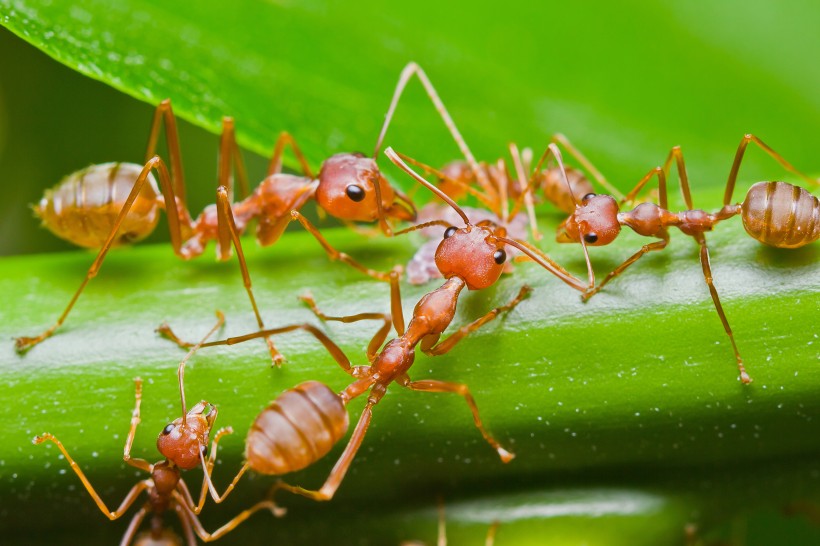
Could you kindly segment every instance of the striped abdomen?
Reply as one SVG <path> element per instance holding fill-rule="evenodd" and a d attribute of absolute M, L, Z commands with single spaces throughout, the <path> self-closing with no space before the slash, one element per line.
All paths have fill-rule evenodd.
<path fill-rule="evenodd" d="M 346 433 L 349 423 L 348 415 L 341 398 L 328 387 L 319 382 L 308 381 L 284 392 L 257 416 L 247 436 L 245 457 L 250 467 L 257 472 L 270 475 L 280 475 L 305 468 L 325 455 Z"/>
<path fill-rule="evenodd" d="M 89 167 L 71 174 L 45 193 L 39 204 L 34 207 L 35 214 L 43 221 L 43 225 L 54 234 L 79 246 L 90 248 L 100 248 L 109 235 L 118 215 L 144 166 L 128 163 L 105 163 Z M 140 240 L 153 232 L 158 220 L 158 191 L 155 179 L 151 174 L 125 219 L 114 242 L 115 246 Z"/>
<path fill-rule="evenodd" d="M 753 237 L 764 244 L 781 248 L 797 248 L 813 242 L 820 238 L 820 201 L 805 189 L 783 182 L 758 182 L 750 188 L 742 205 L 742 221 L 745 229 Z"/>

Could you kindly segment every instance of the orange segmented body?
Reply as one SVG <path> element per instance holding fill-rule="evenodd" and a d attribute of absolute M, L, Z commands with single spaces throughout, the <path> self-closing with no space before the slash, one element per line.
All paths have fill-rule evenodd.
<path fill-rule="evenodd" d="M 35 214 L 43 221 L 43 225 L 58 237 L 85 248 L 100 248 L 109 236 L 116 220 L 143 166 L 131 163 L 105 163 L 91 166 L 71 174 L 45 193 L 39 204 L 34 207 Z M 158 221 L 161 199 L 155 178 L 150 174 L 148 183 L 144 185 L 136 201 L 129 211 L 113 243 L 116 246 L 141 240 L 153 231 Z"/>
<path fill-rule="evenodd" d="M 331 449 L 346 433 L 349 423 L 349 418 L 342 399 L 326 385 L 315 381 L 308 381 L 284 392 L 257 416 L 247 436 L 245 457 L 250 468 L 262 474 L 279 475 L 303 469 L 327 454 Z"/>
<path fill-rule="evenodd" d="M 545 198 L 566 213 L 571 214 L 575 209 L 576 200 L 585 195 L 593 193 L 594 189 L 591 183 L 580 170 L 570 167 L 565 167 L 566 179 L 570 186 L 565 183 L 560 173 L 560 169 L 554 167 L 540 171 L 538 175 L 539 185 L 543 190 Z"/>
<path fill-rule="evenodd" d="M 748 234 L 762 243 L 779 248 L 796 248 L 812 243 L 820 238 L 820 200 L 802 188 L 785 182 L 774 181 L 770 182 L 758 182 L 750 188 L 741 207 L 742 223 Z"/>

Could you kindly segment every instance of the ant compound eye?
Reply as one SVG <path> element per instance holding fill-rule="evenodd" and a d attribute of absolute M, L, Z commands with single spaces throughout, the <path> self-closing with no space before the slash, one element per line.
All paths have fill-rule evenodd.
<path fill-rule="evenodd" d="M 584 235 L 584 239 L 586 243 L 588 243 L 592 244 L 596 242 L 597 242 L 598 238 L 597 234 L 593 233 L 589 233 Z"/>
<path fill-rule="evenodd" d="M 355 184 L 351 184 L 346 187 L 345 193 L 353 202 L 358 202 L 362 201 L 365 197 L 365 192 L 363 188 Z"/>
<path fill-rule="evenodd" d="M 502 264 L 506 261 L 506 252 L 502 249 L 498 249 L 493 255 L 494 260 L 497 264 L 501 265 Z"/>
<path fill-rule="evenodd" d="M 443 238 L 446 239 L 450 237 L 459 229 L 454 226 L 450 226 L 452 227 L 449 227 L 445 230 Z"/>
<path fill-rule="evenodd" d="M 203 444 L 201 447 L 201 450 L 203 457 L 208 455 L 208 448 L 207 444 Z"/>
<path fill-rule="evenodd" d="M 597 194 L 593 193 L 589 193 L 585 195 L 582 198 L 581 202 L 584 203 L 593 198 L 596 197 Z"/>
<path fill-rule="evenodd" d="M 163 429 L 162 433 L 163 435 L 167 435 L 171 433 L 171 431 L 175 428 L 173 423 L 170 424 L 169 424 Z"/>

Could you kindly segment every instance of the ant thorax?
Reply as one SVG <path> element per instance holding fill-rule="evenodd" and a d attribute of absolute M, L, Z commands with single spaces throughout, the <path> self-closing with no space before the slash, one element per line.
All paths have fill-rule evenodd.
<path fill-rule="evenodd" d="M 497 236 L 504 236 L 504 233 L 496 233 L 504 228 L 485 226 L 468 225 L 463 228 L 450 227 L 445 231 L 444 238 L 439 245 L 434 258 L 437 266 L 445 278 L 458 277 L 463 279 L 470 290 L 478 290 L 486 288 L 494 284 L 498 279 L 503 271 L 506 258 L 505 245 L 498 240 Z"/>
<path fill-rule="evenodd" d="M 560 243 L 580 242 L 581 233 L 583 234 L 585 243 L 592 246 L 600 246 L 608 244 L 614 240 L 620 232 L 619 211 L 619 206 L 616 200 L 608 195 L 602 195 L 588 194 L 576 208 L 575 212 L 559 226 L 556 236 L 556 241 Z"/>
<path fill-rule="evenodd" d="M 315 197 L 319 206 L 333 216 L 345 220 L 364 222 L 373 222 L 379 218 L 375 184 L 378 180 L 381 197 L 381 206 L 387 216 L 394 207 L 395 193 L 380 171 L 374 159 L 359 154 L 343 153 L 332 156 L 323 163 L 319 175 L 319 184 L 316 190 Z"/>

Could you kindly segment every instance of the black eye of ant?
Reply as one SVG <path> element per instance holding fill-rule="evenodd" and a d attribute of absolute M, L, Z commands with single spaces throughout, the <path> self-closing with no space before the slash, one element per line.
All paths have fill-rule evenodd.
<path fill-rule="evenodd" d="M 203 457 L 208 455 L 208 448 L 207 444 L 203 444 L 201 447 L 201 450 Z"/>
<path fill-rule="evenodd" d="M 598 238 L 597 234 L 593 233 L 589 233 L 584 235 L 584 238 L 585 242 L 592 244 L 596 242 L 597 242 Z"/>
<path fill-rule="evenodd" d="M 597 194 L 593 193 L 589 193 L 585 195 L 584 195 L 582 199 L 582 203 L 586 203 L 589 200 L 595 197 L 596 197 Z"/>
<path fill-rule="evenodd" d="M 162 433 L 163 435 L 167 435 L 171 433 L 171 431 L 175 428 L 173 423 L 170 424 L 169 424 L 163 429 Z"/>
<path fill-rule="evenodd" d="M 353 184 L 351 184 L 346 187 L 345 193 L 353 202 L 358 202 L 362 201 L 365 197 L 365 193 L 364 189 L 360 186 Z"/>
<path fill-rule="evenodd" d="M 452 227 L 449 227 L 445 230 L 443 238 L 446 239 L 450 237 L 459 229 L 454 226 L 450 226 Z"/>
<path fill-rule="evenodd" d="M 493 255 L 493 257 L 496 263 L 500 265 L 504 263 L 506 260 L 506 252 L 502 249 L 498 249 Z"/>

